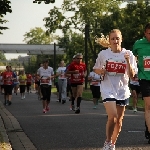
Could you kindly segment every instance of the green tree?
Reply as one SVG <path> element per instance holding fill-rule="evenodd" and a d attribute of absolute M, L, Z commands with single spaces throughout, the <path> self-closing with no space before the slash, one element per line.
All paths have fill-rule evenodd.
<path fill-rule="evenodd" d="M 24 36 L 24 40 L 22 41 L 24 41 L 28 44 L 49 44 L 55 40 L 56 38 L 56 36 L 54 36 L 51 34 L 52 35 L 47 35 L 45 31 L 41 28 L 40 27 L 36 27 L 30 30 L 30 31 L 25 33 Z"/>
<path fill-rule="evenodd" d="M 2 34 L 1 30 L 5 30 L 9 28 L 1 25 L 7 22 L 8 21 L 4 19 L 4 14 L 5 16 L 7 12 L 11 13 L 12 11 L 10 4 L 11 2 L 8 0 L 1 0 L 0 3 L 0 34 Z"/>
<path fill-rule="evenodd" d="M 24 35 L 24 41 L 28 44 L 49 44 L 54 41 L 54 40 L 58 38 L 59 37 L 52 35 L 54 34 L 46 34 L 46 33 L 42 28 L 38 27 L 37 27 L 33 29 L 31 29 L 28 33 L 27 31 Z M 42 62 L 44 59 L 48 59 L 50 60 L 50 64 L 53 65 L 53 56 L 49 55 L 32 55 L 34 56 L 30 56 L 30 58 L 28 62 L 29 63 L 24 63 L 24 66 L 27 72 L 34 72 L 34 74 L 37 69 L 38 67 L 38 64 Z"/>
<path fill-rule="evenodd" d="M 0 52 L 0 57 L 1 63 L 0 61 L 0 66 L 2 66 L 7 63 L 3 62 L 4 61 L 6 61 L 6 57 L 5 57 L 4 53 Z"/>

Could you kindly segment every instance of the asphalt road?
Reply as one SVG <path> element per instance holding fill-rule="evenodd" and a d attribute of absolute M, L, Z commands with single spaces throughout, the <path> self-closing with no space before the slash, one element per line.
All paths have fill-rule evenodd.
<path fill-rule="evenodd" d="M 105 139 L 105 127 L 107 118 L 103 104 L 99 103 L 97 110 L 93 109 L 93 103 L 90 101 L 82 101 L 81 106 L 81 114 L 74 114 L 74 112 L 69 110 L 70 104 L 69 100 L 67 103 L 63 104 L 56 102 L 56 95 L 52 94 L 50 107 L 50 111 L 44 115 L 42 112 L 42 103 L 37 97 L 36 93 L 25 94 L 27 99 L 21 100 L 20 95 L 13 95 L 12 104 L 11 106 L 6 106 L 6 108 L 19 122 L 21 127 L 25 133 L 29 138 L 38 150 L 100 150 L 103 146 Z M 126 110 L 123 122 L 123 126 L 116 145 L 116 150 L 150 150 L 150 146 L 144 136 L 144 132 L 145 128 L 144 123 L 144 112 L 140 111 L 134 114 L 132 110 Z M 0 99 L 3 103 L 3 97 L 4 96 L 0 95 Z"/>

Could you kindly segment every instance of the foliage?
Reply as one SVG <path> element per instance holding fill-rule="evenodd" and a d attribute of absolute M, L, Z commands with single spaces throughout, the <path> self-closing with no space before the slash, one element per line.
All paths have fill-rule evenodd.
<path fill-rule="evenodd" d="M 109 12 L 114 9 L 118 9 L 119 7 L 120 2 L 109 0 L 106 1 L 102 0 L 73 0 L 75 1 L 69 0 L 64 0 L 64 2 L 61 8 L 54 7 L 54 8 L 50 10 L 49 15 L 49 17 L 45 17 L 44 20 L 46 22 L 45 26 L 47 29 L 47 31 L 51 33 L 56 31 L 56 29 L 62 29 L 63 31 L 63 33 L 71 27 L 73 27 L 76 29 L 78 29 L 83 32 L 84 31 L 84 27 L 86 23 L 92 25 L 95 23 L 95 19 L 98 18 L 100 18 L 103 14 L 105 12 Z M 69 17 L 66 17 L 66 13 L 62 13 L 65 12 L 72 13 L 73 15 Z"/>
<path fill-rule="evenodd" d="M 103 49 L 102 47 L 96 44 L 95 45 L 94 39 L 95 35 L 96 35 L 100 36 L 102 32 L 104 35 L 108 35 L 111 29 L 118 28 L 121 30 L 123 37 L 123 44 L 122 42 L 123 47 L 127 48 L 132 50 L 132 46 L 134 42 L 138 39 L 143 37 L 143 30 L 144 26 L 150 19 L 150 6 L 148 1 L 139 3 L 138 4 L 134 3 L 128 3 L 126 7 L 125 8 L 121 8 L 119 7 L 122 1 L 116 1 L 108 0 L 107 2 L 103 0 L 74 0 L 76 1 L 68 0 L 64 0 L 64 2 L 61 8 L 54 7 L 54 8 L 50 10 L 49 15 L 49 17 L 45 17 L 44 19 L 46 28 L 48 33 L 52 33 L 56 31 L 57 29 L 61 29 L 64 34 L 64 38 L 66 38 L 66 35 L 71 37 L 71 32 L 75 29 L 76 29 L 80 30 L 83 35 L 85 33 L 85 25 L 88 24 L 89 26 L 89 32 L 88 43 L 89 41 L 88 50 L 89 64 L 93 65 L 94 64 L 93 60 L 95 60 L 100 50 Z M 72 57 L 71 51 L 66 49 L 66 56 L 70 56 Z M 71 15 L 67 17 L 65 12 L 69 12 Z M 83 50 L 84 49 L 80 50 L 82 52 Z M 75 45 L 72 45 L 73 46 L 75 47 Z M 81 42 L 84 43 L 84 41 Z"/>
<path fill-rule="evenodd" d="M 1 30 L 5 30 L 9 28 L 7 27 L 5 27 L 1 25 L 7 22 L 7 20 L 2 19 L 4 18 L 4 14 L 5 16 L 7 12 L 11 13 L 12 12 L 10 4 L 11 2 L 8 0 L 1 0 L 0 3 L 0 34 L 2 34 Z"/>
<path fill-rule="evenodd" d="M 52 35 L 54 34 L 48 34 L 50 35 L 46 34 L 46 33 L 43 29 L 39 27 L 36 27 L 30 30 L 30 31 L 25 33 L 24 36 L 24 41 L 28 44 L 49 44 L 54 41 L 54 40 L 58 38 L 59 37 Z M 32 55 L 34 56 L 30 56 L 28 63 L 24 63 L 24 66 L 27 72 L 31 72 L 35 73 L 39 66 L 38 64 L 42 62 L 44 59 L 48 59 L 50 60 L 50 64 L 53 65 L 53 56 L 49 55 Z"/>

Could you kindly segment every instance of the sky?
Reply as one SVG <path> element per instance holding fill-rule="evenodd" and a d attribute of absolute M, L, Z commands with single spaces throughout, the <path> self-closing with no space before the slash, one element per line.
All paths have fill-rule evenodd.
<path fill-rule="evenodd" d="M 55 6 L 60 7 L 63 1 L 64 0 L 56 0 L 54 4 L 45 4 L 43 1 L 41 4 L 33 3 L 33 0 L 10 0 L 11 2 L 12 13 L 7 13 L 4 19 L 10 21 L 2 25 L 7 27 L 10 29 L 4 30 L 1 32 L 4 34 L 0 34 L 0 43 L 18 44 L 22 44 L 26 42 L 23 41 L 24 37 L 23 35 L 26 34 L 24 33 L 31 31 L 29 30 L 36 27 L 40 27 L 45 30 L 44 24 L 46 23 L 43 21 L 44 17 L 47 17 L 50 10 L 51 9 Z M 25 54 L 5 54 L 6 58 L 7 59 L 18 58 L 19 55 L 24 56 L 28 56 Z M 58 35 L 62 34 L 58 31 L 55 33 Z"/>

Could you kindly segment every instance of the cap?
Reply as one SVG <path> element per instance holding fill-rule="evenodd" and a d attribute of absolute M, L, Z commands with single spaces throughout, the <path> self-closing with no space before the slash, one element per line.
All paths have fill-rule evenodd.
<path fill-rule="evenodd" d="M 75 54 L 73 57 L 73 60 L 76 56 Z"/>

